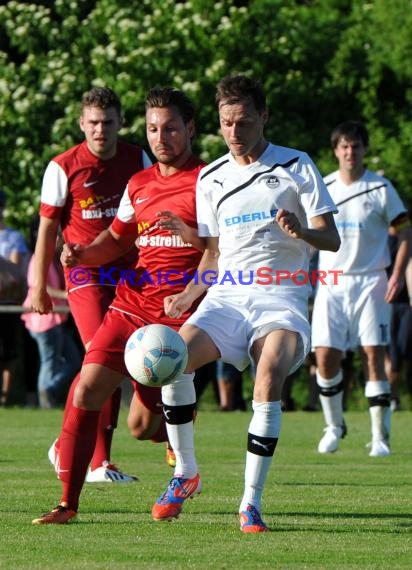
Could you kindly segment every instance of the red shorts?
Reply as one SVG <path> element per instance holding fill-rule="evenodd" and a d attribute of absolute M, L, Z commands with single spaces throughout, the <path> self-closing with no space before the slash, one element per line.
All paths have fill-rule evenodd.
<path fill-rule="evenodd" d="M 124 349 L 129 336 L 137 329 L 147 324 L 138 318 L 134 316 L 113 309 L 109 309 L 106 314 L 102 324 L 94 336 L 89 348 L 86 353 L 83 364 L 93 363 L 101 365 L 121 373 L 126 377 L 130 377 L 127 371 L 124 361 Z M 144 386 L 134 381 L 132 383 L 137 396 L 144 406 L 155 414 L 162 414 L 163 410 L 161 396 L 161 389 Z"/>
<path fill-rule="evenodd" d="M 116 291 L 116 287 L 98 286 L 87 286 L 69 292 L 68 297 L 68 301 L 71 312 L 82 341 L 85 346 L 91 340 L 101 324 L 108 309 L 113 300 Z"/>

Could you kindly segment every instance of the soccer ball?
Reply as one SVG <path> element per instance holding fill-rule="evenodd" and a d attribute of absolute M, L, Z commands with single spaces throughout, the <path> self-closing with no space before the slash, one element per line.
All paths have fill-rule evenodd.
<path fill-rule="evenodd" d="M 178 375 L 184 371 L 188 358 L 187 347 L 182 337 L 174 330 L 167 326 L 159 324 L 150 324 L 137 329 L 129 338 L 125 347 L 124 357 L 126 368 L 133 379 L 146 386 L 153 387 L 160 387 L 172 383 Z"/>

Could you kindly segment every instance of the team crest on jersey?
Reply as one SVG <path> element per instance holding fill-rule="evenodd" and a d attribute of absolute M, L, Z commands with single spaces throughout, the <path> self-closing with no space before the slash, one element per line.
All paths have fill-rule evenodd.
<path fill-rule="evenodd" d="M 371 207 L 373 207 L 371 202 L 367 200 L 363 204 L 364 210 L 369 211 L 373 208 Z"/>
<path fill-rule="evenodd" d="M 276 189 L 278 186 L 279 188 L 280 183 L 279 179 L 275 176 L 271 175 L 272 176 L 264 177 L 263 179 L 266 185 L 271 189 Z"/>

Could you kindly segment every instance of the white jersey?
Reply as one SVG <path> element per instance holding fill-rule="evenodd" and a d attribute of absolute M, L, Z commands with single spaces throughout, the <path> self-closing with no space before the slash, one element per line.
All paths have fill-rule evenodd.
<path fill-rule="evenodd" d="M 329 212 L 335 212 L 336 208 L 315 165 L 306 153 L 288 148 L 270 144 L 257 161 L 248 165 L 239 165 L 229 153 L 202 169 L 197 184 L 197 209 L 199 236 L 218 237 L 220 254 L 218 263 L 219 271 L 216 285 L 251 284 L 268 284 L 268 276 L 275 278 L 278 272 L 307 272 L 309 259 L 308 244 L 302 240 L 290 237 L 283 232 L 274 220 L 278 209 L 283 208 L 295 214 L 303 227 L 309 227 L 311 218 Z M 282 281 L 282 285 L 297 286 L 291 279 Z"/>
<path fill-rule="evenodd" d="M 341 179 L 338 171 L 332 173 L 324 179 L 328 189 L 339 210 L 335 217 L 335 222 L 341 238 L 341 247 L 337 253 L 321 251 L 319 255 L 319 270 L 341 270 L 344 274 L 361 274 L 385 269 L 390 263 L 390 258 L 387 243 L 389 224 L 406 210 L 397 192 L 389 180 L 366 169 L 363 176 L 355 182 L 349 185 L 345 184 Z"/>

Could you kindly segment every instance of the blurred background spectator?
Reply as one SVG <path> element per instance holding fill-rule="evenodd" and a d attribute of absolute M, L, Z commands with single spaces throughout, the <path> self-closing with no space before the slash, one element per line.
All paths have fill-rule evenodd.
<path fill-rule="evenodd" d="M 40 360 L 37 384 L 38 403 L 41 408 L 54 408 L 64 404 L 70 384 L 76 374 L 81 367 L 82 355 L 71 329 L 68 325 L 69 312 L 60 257 L 63 242 L 60 235 L 56 243 L 55 255 L 48 271 L 47 290 L 53 301 L 54 309 L 60 309 L 44 315 L 30 312 L 32 292 L 35 279 L 35 253 L 31 257 L 28 268 L 27 277 L 28 292 L 23 304 L 29 311 L 24 313 L 21 317 L 29 333 L 37 344 Z M 39 225 L 39 219 L 37 215 L 32 222 L 30 230 L 30 242 L 31 250 L 34 251 Z"/>
<path fill-rule="evenodd" d="M 15 377 L 18 357 L 21 350 L 23 329 L 19 314 L 8 310 L 11 305 L 20 304 L 24 300 L 26 275 L 29 252 L 23 236 L 20 232 L 5 225 L 4 214 L 6 206 L 6 194 L 0 189 L 0 258 L 1 262 L 0 269 L 1 273 L 0 282 L 0 351 L 1 385 L 0 406 L 8 405 Z"/>

